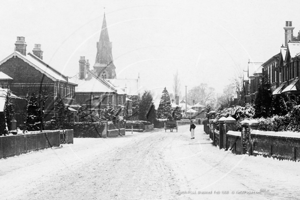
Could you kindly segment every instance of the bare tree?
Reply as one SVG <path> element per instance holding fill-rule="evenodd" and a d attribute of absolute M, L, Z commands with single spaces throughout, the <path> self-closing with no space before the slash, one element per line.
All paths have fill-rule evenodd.
<path fill-rule="evenodd" d="M 224 89 L 223 90 L 223 94 L 218 97 L 217 100 L 218 107 L 222 107 L 221 108 L 225 107 L 229 107 L 233 99 L 236 95 L 237 90 L 236 85 L 236 83 L 232 83 L 227 85 L 226 85 Z"/>
<path fill-rule="evenodd" d="M 207 104 L 213 105 L 215 102 L 215 89 L 211 87 L 210 88 L 207 84 L 201 83 L 201 84 L 195 87 L 194 87 L 190 90 L 189 91 L 187 97 L 188 95 L 188 100 L 189 104 L 198 103 L 202 104 L 203 105 L 209 105 Z"/>
<path fill-rule="evenodd" d="M 176 75 L 175 73 L 173 77 L 174 83 L 173 88 L 175 99 L 175 101 L 177 96 L 179 98 L 181 95 L 180 91 L 181 83 L 179 77 L 178 72 L 177 70 Z"/>

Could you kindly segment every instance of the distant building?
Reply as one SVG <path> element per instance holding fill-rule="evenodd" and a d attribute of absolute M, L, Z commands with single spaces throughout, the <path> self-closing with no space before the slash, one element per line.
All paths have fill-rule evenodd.
<path fill-rule="evenodd" d="M 43 52 L 41 49 L 41 45 L 38 44 L 34 46 L 33 53 L 27 53 L 25 37 L 17 37 L 17 40 L 15 44 L 15 51 L 2 60 L 0 62 L 0 85 L 4 88 L 10 88 L 13 93 L 21 98 L 25 98 L 33 93 L 37 95 L 40 94 L 44 95 L 48 97 L 45 103 L 45 115 L 46 119 L 50 119 L 55 114 L 53 105 L 55 98 L 59 95 L 61 96 L 66 104 L 70 104 L 74 99 L 75 90 L 76 84 L 71 82 L 68 77 L 59 72 L 43 61 Z M 18 124 L 25 122 L 26 112 L 26 108 L 27 102 L 24 102 L 17 105 L 16 116 Z"/>
<path fill-rule="evenodd" d="M 139 79 L 117 79 L 116 70 L 112 54 L 112 43 L 109 38 L 105 14 L 104 14 L 100 38 L 96 45 L 97 51 L 95 62 L 92 69 L 90 69 L 90 65 L 88 60 L 86 60 L 84 56 L 81 56 L 79 63 L 79 71 L 78 75 L 74 76 L 71 80 L 78 84 L 78 86 L 76 89 L 76 102 L 82 105 L 91 99 L 95 99 L 95 97 L 102 99 L 100 109 L 101 105 L 103 107 L 110 105 L 114 107 L 124 107 L 128 109 L 126 113 L 132 113 L 132 102 L 130 99 L 135 97 L 139 95 Z M 93 110 L 97 112 L 99 111 L 94 106 Z"/>
<path fill-rule="evenodd" d="M 124 91 L 120 88 L 118 88 L 110 83 L 104 79 L 97 77 L 93 72 L 89 70 L 89 62 L 85 60 L 85 56 L 82 56 L 79 61 L 80 68 L 84 68 L 84 73 L 80 72 L 70 80 L 78 85 L 75 92 L 76 103 L 80 105 L 85 107 L 100 117 L 102 116 L 101 110 L 110 106 L 114 109 L 124 107 L 126 99 L 126 95 Z"/>
<path fill-rule="evenodd" d="M 116 68 L 113 62 L 112 49 L 112 42 L 110 42 L 107 27 L 105 14 L 104 14 L 101 32 L 99 42 L 97 42 L 97 51 L 95 63 L 93 67 L 93 71 L 95 75 L 104 79 L 114 79 L 116 78 L 116 74 L 115 70 Z"/>

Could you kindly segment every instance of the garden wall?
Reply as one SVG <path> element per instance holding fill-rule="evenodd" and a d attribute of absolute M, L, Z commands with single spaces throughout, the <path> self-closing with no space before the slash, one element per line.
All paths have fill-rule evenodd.
<path fill-rule="evenodd" d="M 103 137 L 106 133 L 105 134 L 103 133 L 105 130 L 105 123 L 95 122 L 76 122 L 74 123 L 70 123 L 66 125 L 69 128 L 74 130 L 74 137 L 77 138 L 81 138 L 90 137 L 94 138 Z"/>
<path fill-rule="evenodd" d="M 250 138 L 247 143 L 242 143 L 241 132 L 235 131 L 229 131 L 224 135 L 226 135 L 225 144 L 225 149 L 237 154 L 243 154 L 243 152 L 247 153 L 250 155 L 262 155 L 268 157 L 272 157 L 281 159 L 285 159 L 297 161 L 300 161 L 300 133 L 290 132 L 274 132 L 251 130 Z M 213 134 L 217 135 L 216 133 Z M 215 143 L 218 144 L 218 142 Z"/>
<path fill-rule="evenodd" d="M 73 144 L 74 140 L 73 141 L 74 135 L 74 130 L 72 129 L 62 129 L 64 130 L 59 130 L 60 134 L 60 139 L 61 143 L 72 144 Z"/>
<path fill-rule="evenodd" d="M 154 128 L 164 128 L 164 125 L 165 121 L 160 121 L 156 120 L 154 124 Z"/>
<path fill-rule="evenodd" d="M 0 138 L 0 158 L 4 158 L 13 156 L 18 155 L 32 151 L 39 150 L 52 147 L 56 147 L 60 146 L 60 131 L 44 131 L 42 132 L 36 132 L 25 134 L 2 136 Z M 66 138 L 67 136 L 69 143 L 71 140 L 72 130 L 65 130 L 67 131 Z"/>
<path fill-rule="evenodd" d="M 136 120 L 137 121 L 127 121 L 126 126 L 126 131 L 132 131 L 139 132 L 150 131 L 154 129 L 154 124 L 150 124 L 149 122 L 144 122 Z"/>
<path fill-rule="evenodd" d="M 300 161 L 300 133 L 296 132 L 268 132 L 264 131 L 252 130 L 251 134 L 252 146 L 252 152 L 250 153 L 256 154 L 265 155 L 263 156 L 273 157 L 281 159 L 285 159 L 294 160 Z"/>
<path fill-rule="evenodd" d="M 126 124 L 127 123 L 123 122 L 114 123 L 110 121 L 105 123 L 107 123 L 107 137 L 116 137 L 125 135 L 126 131 Z"/>
<path fill-rule="evenodd" d="M 148 125 L 145 125 L 145 130 L 143 130 L 147 132 L 148 131 L 152 131 L 154 129 L 154 125 L 152 124 Z"/>
<path fill-rule="evenodd" d="M 126 130 L 128 131 L 143 132 L 144 132 L 145 128 L 145 125 L 141 123 L 135 124 L 137 123 L 126 123 Z"/>

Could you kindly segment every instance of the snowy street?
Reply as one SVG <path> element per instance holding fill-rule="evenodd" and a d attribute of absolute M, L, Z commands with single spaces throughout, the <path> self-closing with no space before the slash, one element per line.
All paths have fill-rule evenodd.
<path fill-rule="evenodd" d="M 212 146 L 208 136 L 204 134 L 202 125 L 197 125 L 195 141 L 190 139 L 189 126 L 180 126 L 178 132 L 173 132 L 155 129 L 153 132 L 137 133 L 126 132 L 126 136 L 115 138 L 74 138 L 74 144 L 65 145 L 61 148 L 47 149 L 0 160 L 0 199 L 52 200 L 95 199 L 107 200 L 112 199 L 128 200 L 137 199 L 270 199 L 300 199 L 300 162 L 282 161 L 257 156 L 235 155 Z"/>

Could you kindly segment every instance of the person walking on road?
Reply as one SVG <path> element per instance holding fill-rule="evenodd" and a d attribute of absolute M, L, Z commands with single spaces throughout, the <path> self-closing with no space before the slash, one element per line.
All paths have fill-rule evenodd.
<path fill-rule="evenodd" d="M 195 139 L 194 134 L 194 133 L 196 126 L 193 121 L 192 119 L 190 125 L 191 139 Z"/>

